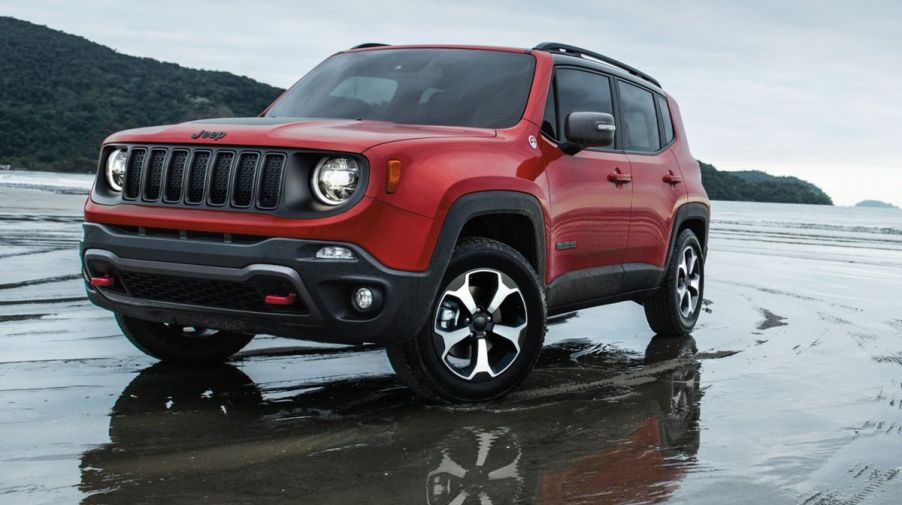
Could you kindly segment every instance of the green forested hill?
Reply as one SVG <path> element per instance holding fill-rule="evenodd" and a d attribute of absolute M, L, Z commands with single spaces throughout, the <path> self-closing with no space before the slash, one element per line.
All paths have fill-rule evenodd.
<path fill-rule="evenodd" d="M 109 134 L 122 129 L 159 124 L 168 124 L 205 117 L 255 116 L 281 92 L 277 88 L 225 72 L 194 70 L 150 59 L 124 55 L 80 37 L 8 17 L 0 17 L 0 163 L 30 169 L 69 171 L 89 171 L 94 169 L 100 143 Z"/>
<path fill-rule="evenodd" d="M 779 203 L 795 203 L 829 205 L 833 205 L 831 198 L 819 188 L 813 184 L 795 177 L 775 176 L 759 171 L 742 171 L 730 172 L 718 171 L 713 165 L 699 161 L 701 168 L 703 184 L 711 200 L 744 201 Z"/>

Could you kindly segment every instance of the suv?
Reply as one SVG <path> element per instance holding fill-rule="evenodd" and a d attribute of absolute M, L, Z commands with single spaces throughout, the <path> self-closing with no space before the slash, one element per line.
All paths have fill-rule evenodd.
<path fill-rule="evenodd" d="M 362 45 L 327 58 L 257 117 L 207 120 L 118 132 L 103 143 L 96 183 L 87 201 L 81 254 L 89 299 L 114 313 L 125 335 L 143 352 L 169 362 L 225 361 L 260 333 L 341 344 L 383 344 L 399 378 L 421 395 L 434 399 L 476 401 L 499 397 L 518 385 L 532 368 L 542 348 L 548 316 L 629 299 L 643 304 L 652 331 L 664 335 L 686 335 L 694 328 L 702 303 L 709 209 L 697 162 L 690 153 L 676 103 L 651 76 L 603 55 L 558 43 L 544 43 L 530 50 L 486 47 Z"/>

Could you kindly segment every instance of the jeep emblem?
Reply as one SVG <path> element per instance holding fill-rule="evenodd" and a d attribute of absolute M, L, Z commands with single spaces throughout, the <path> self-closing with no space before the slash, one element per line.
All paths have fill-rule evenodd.
<path fill-rule="evenodd" d="M 221 131 L 210 131 L 203 130 L 193 133 L 191 136 L 192 139 L 204 138 L 208 138 L 214 140 L 218 140 L 226 136 L 227 132 Z"/>

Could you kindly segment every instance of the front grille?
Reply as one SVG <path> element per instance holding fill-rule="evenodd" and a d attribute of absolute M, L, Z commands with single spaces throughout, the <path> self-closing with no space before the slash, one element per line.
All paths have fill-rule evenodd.
<path fill-rule="evenodd" d="M 282 168 L 284 164 L 284 155 L 267 155 L 264 165 L 260 182 L 260 186 L 258 206 L 266 209 L 276 207 L 279 201 L 281 186 L 280 182 L 282 177 Z"/>
<path fill-rule="evenodd" d="M 263 312 L 280 311 L 264 302 L 264 294 L 251 282 L 236 282 L 137 272 L 120 271 L 116 274 L 128 295 L 137 298 L 180 304 L 236 310 Z M 303 311 L 303 307 L 299 303 L 281 310 Z"/>
<path fill-rule="evenodd" d="M 211 176 L 211 181 L 209 193 L 209 204 L 214 205 L 223 205 L 226 201 L 230 177 L 230 171 L 234 154 L 231 152 L 221 152 L 216 155 L 216 160 L 213 166 L 213 172 Z"/>
<path fill-rule="evenodd" d="M 192 148 L 184 146 L 132 146 L 129 150 L 123 195 L 124 200 L 138 200 L 155 204 L 179 206 L 183 205 L 272 210 L 279 207 L 288 153 L 244 148 Z"/>
<path fill-rule="evenodd" d="M 155 200 L 159 199 L 162 185 L 162 180 L 163 166 L 166 155 L 166 151 L 161 149 L 152 150 L 144 184 L 144 198 L 148 200 Z"/>
<path fill-rule="evenodd" d="M 144 148 L 136 148 L 131 150 L 128 160 L 126 176 L 126 180 L 124 196 L 128 199 L 134 199 L 138 197 L 146 152 Z"/>
<path fill-rule="evenodd" d="M 195 152 L 192 162 L 190 170 L 189 184 L 186 197 L 186 203 L 193 204 L 199 204 L 203 202 L 207 169 L 211 153 L 206 151 Z"/>
<path fill-rule="evenodd" d="M 180 200 L 182 194 L 184 173 L 188 154 L 188 152 L 184 150 L 173 151 L 167 172 L 165 200 L 169 202 L 176 202 Z"/>
<path fill-rule="evenodd" d="M 250 205 L 252 199 L 254 182 L 256 173 L 257 162 L 259 158 L 258 153 L 243 153 L 239 158 L 235 180 L 233 195 L 233 205 L 240 207 L 246 207 Z"/>

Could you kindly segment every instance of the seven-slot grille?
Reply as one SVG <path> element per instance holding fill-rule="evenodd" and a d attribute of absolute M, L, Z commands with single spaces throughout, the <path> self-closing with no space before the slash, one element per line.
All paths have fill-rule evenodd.
<path fill-rule="evenodd" d="M 123 199 L 162 204 L 261 209 L 272 210 L 279 206 L 284 172 L 287 157 L 286 153 L 240 148 L 189 148 L 177 146 L 134 146 L 129 150 Z"/>

